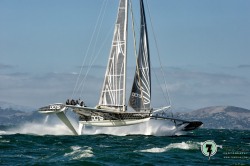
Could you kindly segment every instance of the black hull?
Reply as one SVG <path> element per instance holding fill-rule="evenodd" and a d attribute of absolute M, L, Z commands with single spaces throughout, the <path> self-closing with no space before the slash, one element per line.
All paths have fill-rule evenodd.
<path fill-rule="evenodd" d="M 170 120 L 174 122 L 177 128 L 178 127 L 179 127 L 183 125 L 187 125 L 181 130 L 184 131 L 189 131 L 194 130 L 202 126 L 204 124 L 200 121 L 191 121 L 180 119 L 175 118 L 171 117 L 157 116 L 153 115 L 152 117 L 151 115 L 151 119 L 153 119 L 158 120 L 156 119 L 165 120 Z"/>
<path fill-rule="evenodd" d="M 204 124 L 200 121 L 191 121 L 187 123 L 189 124 L 185 127 L 184 127 L 183 131 L 189 131 L 194 130 L 202 126 Z"/>

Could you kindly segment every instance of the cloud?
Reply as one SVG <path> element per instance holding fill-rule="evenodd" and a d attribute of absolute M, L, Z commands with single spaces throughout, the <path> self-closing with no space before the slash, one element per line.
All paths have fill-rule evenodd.
<path fill-rule="evenodd" d="M 246 68 L 250 69 L 250 65 L 249 64 L 245 64 L 243 65 L 239 65 L 238 68 L 243 69 L 248 69 Z"/>
<path fill-rule="evenodd" d="M 71 97 L 75 85 L 76 79 L 76 75 L 71 73 L 48 73 L 40 75 L 35 75 L 24 73 L 15 73 L 11 74 L 0 74 L 0 101 L 7 101 L 13 103 L 32 107 L 37 108 L 47 104 L 58 102 L 65 102 L 67 98 Z M 90 76 L 86 82 L 86 87 L 88 88 L 83 89 L 84 98 L 89 99 L 90 103 L 85 104 L 92 104 L 93 96 L 96 103 L 97 98 L 97 94 L 99 95 L 99 91 L 97 92 L 96 89 L 101 86 L 101 81 L 97 77 Z M 77 95 L 81 95 L 78 92 Z"/>
<path fill-rule="evenodd" d="M 10 69 L 14 68 L 14 66 L 0 63 L 0 70 L 6 69 Z"/>
<path fill-rule="evenodd" d="M 217 105 L 233 105 L 250 108 L 249 101 L 246 100 L 250 98 L 250 92 L 249 88 L 250 84 L 250 80 L 248 78 L 244 77 L 227 74 L 216 73 L 200 72 L 190 70 L 186 70 L 179 68 L 165 68 L 167 80 L 168 89 L 170 93 L 171 99 L 174 106 L 179 107 L 197 108 L 206 106 Z M 158 78 L 162 78 L 158 69 L 157 74 Z M 164 87 L 162 82 L 161 86 Z M 160 93 L 156 95 L 160 96 Z"/>
<path fill-rule="evenodd" d="M 74 98 L 82 97 L 86 104 L 90 106 L 95 106 L 98 102 L 103 81 L 104 71 L 98 69 L 94 69 L 85 80 L 83 89 L 82 75 L 80 78 L 75 89 L 75 85 L 78 75 L 75 73 L 50 73 L 40 74 L 20 73 L 0 74 L 0 101 L 7 101 L 13 103 L 37 108 L 51 103 L 60 102 L 65 102 L 67 98 L 71 98 L 74 88 L 76 91 Z M 177 108 L 184 107 L 195 109 L 207 106 L 220 105 L 232 105 L 250 108 L 249 100 L 250 96 L 250 82 L 249 78 L 222 73 L 213 73 L 198 71 L 200 72 L 178 68 L 165 68 L 165 74 L 169 92 L 173 107 Z M 156 68 L 154 73 L 152 71 L 152 106 L 157 107 L 167 105 L 164 94 L 162 88 L 165 92 L 164 81 L 160 74 L 160 70 Z M 128 100 L 132 85 L 134 70 L 129 68 L 128 71 L 127 94 L 127 100 Z M 158 78 L 158 82 L 156 79 L 155 74 Z"/>

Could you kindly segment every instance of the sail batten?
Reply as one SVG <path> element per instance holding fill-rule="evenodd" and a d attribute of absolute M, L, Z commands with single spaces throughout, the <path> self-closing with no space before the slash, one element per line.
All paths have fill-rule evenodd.
<path fill-rule="evenodd" d="M 123 106 L 122 110 L 125 111 L 125 105 L 126 99 L 125 101 L 126 77 L 126 50 L 127 45 L 126 41 L 127 35 L 127 8 L 128 4 L 127 0 L 120 0 L 118 11 L 112 43 L 106 71 L 103 86 L 101 93 L 99 102 L 99 106 L 100 106 L 112 107 L 117 108 L 117 106 L 120 111 Z"/>
<path fill-rule="evenodd" d="M 141 21 L 140 28 L 140 37 L 139 50 L 137 58 L 137 66 L 136 68 L 134 80 L 130 97 L 129 101 L 129 105 L 136 111 L 140 111 L 144 110 L 149 111 L 151 106 L 151 79 L 150 62 L 150 58 L 148 40 L 147 28 L 145 14 L 143 0 L 140 0 Z"/>

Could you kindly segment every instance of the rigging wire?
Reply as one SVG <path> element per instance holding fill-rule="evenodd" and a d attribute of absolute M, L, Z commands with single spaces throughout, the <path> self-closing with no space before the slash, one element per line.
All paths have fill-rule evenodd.
<path fill-rule="evenodd" d="M 84 78 L 86 81 L 86 76 L 87 78 L 88 74 L 90 71 L 94 63 L 99 56 L 101 52 L 101 49 L 102 51 L 104 47 L 107 40 L 108 40 L 111 33 L 113 29 L 113 27 L 112 27 L 106 37 L 103 43 L 98 52 L 90 64 L 91 67 L 89 68 L 88 69 Z M 81 93 L 81 99 L 83 96 L 82 97 L 83 91 L 83 90 L 86 82 L 87 81 L 83 82 L 81 91 L 80 95 Z"/>
<path fill-rule="evenodd" d="M 79 85 L 79 80 L 83 72 L 83 70 L 87 56 L 88 54 L 93 41 L 95 33 L 97 29 L 100 18 L 104 7 L 105 3 L 107 3 L 107 1 L 103 1 L 100 12 L 97 19 L 93 32 L 91 37 L 90 42 L 87 48 L 84 59 L 82 63 L 81 68 L 76 81 L 71 97 L 71 100 L 76 93 L 76 90 L 78 86 L 82 85 L 81 84 Z M 78 89 L 79 91 L 79 88 Z"/>
<path fill-rule="evenodd" d="M 134 17 L 133 13 L 132 4 L 131 0 L 129 1 L 130 3 L 130 8 L 131 14 L 132 24 L 133 38 L 134 44 L 133 42 L 134 46 L 134 54 L 137 62 L 137 51 L 136 47 L 137 49 L 136 42 L 136 38 L 134 24 Z M 137 63 L 136 65 L 138 66 Z"/>
<path fill-rule="evenodd" d="M 80 96 L 82 96 L 86 80 L 87 77 L 89 72 L 91 69 L 98 55 L 97 53 L 94 57 L 95 51 L 94 49 L 93 50 L 91 56 L 91 58 L 88 67 L 87 71 L 84 76 L 79 86 L 78 90 L 80 90 L 81 88 Z M 97 42 L 99 38 L 100 33 L 102 26 L 102 25 L 106 11 L 107 4 L 107 0 L 104 8 L 102 12 L 102 15 L 101 20 L 99 24 L 99 28 L 96 36 L 95 41 L 93 48 L 97 48 L 96 47 L 97 43 Z"/>
<path fill-rule="evenodd" d="M 155 32 L 154 30 L 152 21 L 150 11 L 147 0 L 146 1 L 147 7 L 149 15 L 150 22 L 151 26 L 154 39 L 156 47 L 158 59 L 160 64 L 161 72 L 163 76 L 164 81 L 164 85 L 166 89 L 167 94 L 167 98 L 164 93 L 164 97 L 167 103 L 167 99 L 168 97 L 169 105 L 171 105 L 171 102 L 168 89 L 167 86 L 165 72 L 164 74 L 162 63 L 160 57 L 160 55 L 158 45 L 156 38 Z"/>

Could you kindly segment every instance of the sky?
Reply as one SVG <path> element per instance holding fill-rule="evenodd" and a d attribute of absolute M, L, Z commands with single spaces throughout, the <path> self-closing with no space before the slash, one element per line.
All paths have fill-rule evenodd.
<path fill-rule="evenodd" d="M 83 73 L 85 73 L 95 57 L 94 65 L 84 83 L 83 96 L 86 104 L 94 106 L 98 102 L 109 52 L 117 11 L 118 1 L 114 0 L 34 0 L 0 0 L 0 101 L 4 101 L 36 108 L 55 102 L 63 102 L 72 96 L 77 77 L 83 63 Z M 165 75 L 172 106 L 175 109 L 196 109 L 209 106 L 230 105 L 250 109 L 250 17 L 250 0 L 244 0 L 163 0 L 144 0 L 147 14 L 148 25 L 153 24 L 153 28 L 149 27 L 150 50 L 153 68 L 158 76 L 160 64 L 157 60 L 157 51 L 154 38 L 155 36 Z M 133 55 L 128 56 L 128 82 L 133 79 L 135 59 Z M 159 106 L 158 99 L 162 99 L 161 92 L 156 89 L 153 94 L 155 104 Z M 138 2 L 133 0 L 134 15 L 137 16 Z M 129 54 L 133 53 L 132 42 L 128 45 Z M 135 19 L 136 30 L 138 28 L 139 18 Z M 126 91 L 130 91 L 129 86 Z"/>

